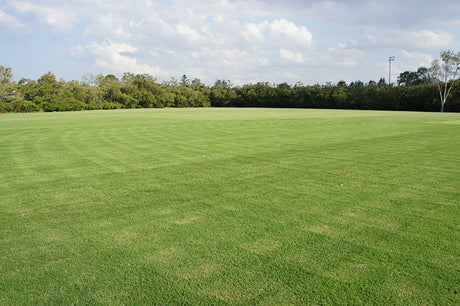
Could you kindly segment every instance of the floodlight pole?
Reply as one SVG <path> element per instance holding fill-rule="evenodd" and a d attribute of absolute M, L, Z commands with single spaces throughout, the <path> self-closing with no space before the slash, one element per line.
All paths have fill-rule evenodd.
<path fill-rule="evenodd" d="M 391 62 L 395 60 L 395 56 L 390 56 L 388 62 L 389 60 L 389 81 L 388 83 L 390 86 L 391 82 Z"/>

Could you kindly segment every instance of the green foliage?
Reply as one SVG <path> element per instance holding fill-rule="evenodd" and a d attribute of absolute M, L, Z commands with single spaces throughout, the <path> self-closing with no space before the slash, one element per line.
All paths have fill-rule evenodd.
<path fill-rule="evenodd" d="M 11 68 L 5 67 L 0 65 L 0 102 L 2 102 L 9 98 L 9 97 L 13 95 L 11 94 L 15 89 L 14 84 L 12 81 L 13 76 Z M 0 112 L 2 111 L 1 109 Z"/>
<path fill-rule="evenodd" d="M 12 103 L 0 101 L 0 113 L 5 113 L 14 111 L 13 110 L 13 108 L 11 104 Z"/>
<path fill-rule="evenodd" d="M 282 107 L 315 108 L 355 109 L 396 110 L 427 111 L 436 111 L 438 106 L 433 105 L 433 100 L 437 95 L 436 85 L 432 84 L 408 86 L 396 86 L 386 85 L 382 82 L 376 83 L 371 81 L 367 84 L 357 81 L 347 85 L 340 83 L 336 85 L 330 84 L 322 86 L 318 85 L 308 86 L 285 86 L 288 84 L 280 84 L 276 87 L 266 83 L 260 83 L 224 89 L 219 87 L 211 89 L 210 98 L 211 106 L 260 107 Z M 452 94 L 452 100 L 446 109 L 452 112 L 460 112 L 460 94 L 455 90 Z"/>
<path fill-rule="evenodd" d="M 12 69 L 8 67 L 3 67 L 5 66 L 0 65 L 0 86 L 3 86 L 12 83 L 13 74 L 12 73 Z"/>
<path fill-rule="evenodd" d="M 389 85 L 381 78 L 378 83 L 372 80 L 365 84 L 360 80 L 349 83 L 340 80 L 337 84 L 328 83 L 324 85 L 305 85 L 298 83 L 293 86 L 287 83 L 271 84 L 264 82 L 235 86 L 228 80 L 217 80 L 212 87 L 206 86 L 198 79 L 191 80 L 184 74 L 180 81 L 173 78 L 169 81 L 160 83 L 153 77 L 147 74 L 124 73 L 120 81 L 115 75 L 85 75 L 85 82 L 71 81 L 58 81 L 50 71 L 37 80 L 21 79 L 17 84 L 12 81 L 11 69 L 0 66 L 0 74 L 1 78 L 0 91 L 1 112 L 13 112 L 33 109 L 46 112 L 61 111 L 124 108 L 205 107 L 266 107 L 289 108 L 318 108 L 388 110 L 435 111 L 437 108 L 434 102 L 438 89 L 431 81 L 431 70 L 421 67 L 415 72 L 406 71 L 400 74 L 398 86 Z M 460 112 L 460 93 L 454 89 L 450 97 L 450 103 L 445 107 L 445 111 Z M 15 107 L 10 105 L 13 98 L 22 99 L 24 103 L 16 101 Z M 29 104 L 35 104 L 35 108 Z"/>
<path fill-rule="evenodd" d="M 10 99 L 9 103 L 11 111 L 16 112 L 33 112 L 41 110 L 36 104 L 30 101 L 26 101 L 22 99 L 18 98 L 15 98 L 11 100 Z"/>
<path fill-rule="evenodd" d="M 397 83 L 400 86 L 426 85 L 429 84 L 433 81 L 432 80 L 429 69 L 425 67 L 420 67 L 415 71 L 406 71 L 399 74 Z"/>

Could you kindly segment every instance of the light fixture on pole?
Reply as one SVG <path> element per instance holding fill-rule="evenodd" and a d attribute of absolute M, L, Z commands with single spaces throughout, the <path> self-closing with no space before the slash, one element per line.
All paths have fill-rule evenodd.
<path fill-rule="evenodd" d="M 391 62 L 395 60 L 395 56 L 390 56 L 388 62 L 389 60 L 389 80 L 388 84 L 391 84 Z"/>

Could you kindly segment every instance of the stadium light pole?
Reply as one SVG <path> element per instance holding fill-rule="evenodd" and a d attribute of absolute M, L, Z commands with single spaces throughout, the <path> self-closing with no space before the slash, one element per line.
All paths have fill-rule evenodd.
<path fill-rule="evenodd" d="M 389 81 L 388 83 L 390 86 L 391 82 L 391 62 L 395 60 L 395 56 L 390 56 L 388 62 L 389 60 Z"/>

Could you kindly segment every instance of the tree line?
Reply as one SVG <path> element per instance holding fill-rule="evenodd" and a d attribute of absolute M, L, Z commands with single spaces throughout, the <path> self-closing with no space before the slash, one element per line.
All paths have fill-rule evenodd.
<path fill-rule="evenodd" d="M 54 74 L 48 72 L 37 80 L 23 79 L 16 83 L 11 81 L 12 77 L 10 73 L 9 80 L 1 82 L 0 95 L 0 112 L 71 111 L 103 109 L 132 108 L 192 107 L 206 107 L 211 106 L 208 93 L 209 89 L 201 84 L 189 84 L 185 85 L 176 80 L 159 83 L 152 76 L 145 74 L 124 73 L 121 81 L 113 75 L 104 76 L 100 75 L 95 77 L 89 76 L 83 81 L 71 81 L 57 80 Z M 7 71 L 10 68 L 2 68 Z"/>
<path fill-rule="evenodd" d="M 360 81 L 331 83 L 311 85 L 281 83 L 273 84 L 262 82 L 240 86 L 233 86 L 229 80 L 218 80 L 211 86 L 204 85 L 198 78 L 192 80 L 184 76 L 179 80 L 173 78 L 169 81 L 159 82 L 152 76 L 145 74 L 124 73 L 120 80 L 114 75 L 87 76 L 83 81 L 70 81 L 58 80 L 50 71 L 37 80 L 23 79 L 17 82 L 13 81 L 11 69 L 0 66 L 0 112 L 74 111 L 102 109 L 133 108 L 196 107 L 271 107 L 294 108 L 318 108 L 419 111 L 440 111 L 460 112 L 460 88 L 454 85 L 458 80 L 458 76 L 446 78 L 445 75 L 433 77 L 436 73 L 440 74 L 444 71 L 439 62 L 435 62 L 439 69 L 421 67 L 414 71 L 405 71 L 399 75 L 397 84 L 387 84 L 384 80 L 364 82 Z M 448 95 L 450 101 L 446 103 Z"/>
<path fill-rule="evenodd" d="M 260 83 L 231 88 L 212 88 L 210 98 L 212 106 L 243 107 L 280 107 L 313 108 L 354 109 L 377 110 L 433 111 L 440 111 L 440 104 L 438 90 L 436 84 L 426 84 L 407 86 L 395 86 L 386 84 L 382 82 L 377 83 L 373 81 L 366 83 L 358 81 L 347 84 L 342 80 L 336 84 L 316 85 L 305 86 L 300 84 L 292 86 L 286 83 L 271 86 L 267 83 Z M 455 112 L 460 112 L 460 92 L 457 88 L 452 93 L 448 103 L 445 108 L 446 111 Z"/>

